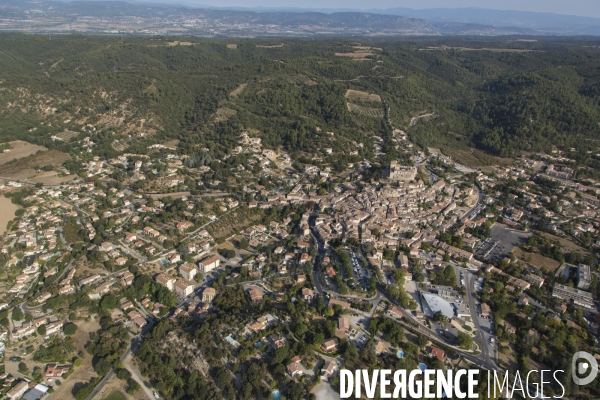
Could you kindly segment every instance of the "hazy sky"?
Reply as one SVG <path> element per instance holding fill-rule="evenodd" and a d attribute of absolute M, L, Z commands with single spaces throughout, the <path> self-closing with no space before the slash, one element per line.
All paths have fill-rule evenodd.
<path fill-rule="evenodd" d="M 227 7 L 290 7 L 313 8 L 354 8 L 358 9 L 403 7 L 419 9 L 424 8 L 448 8 L 471 7 L 510 10 L 549 12 L 560 14 L 577 15 L 592 17 L 600 17 L 600 0 L 418 0 L 331 0 L 145 0 L 155 2 L 205 5 Z"/>

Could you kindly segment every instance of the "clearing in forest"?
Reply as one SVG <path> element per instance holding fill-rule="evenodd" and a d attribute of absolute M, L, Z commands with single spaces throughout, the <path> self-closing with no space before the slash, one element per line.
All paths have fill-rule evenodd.
<path fill-rule="evenodd" d="M 248 83 L 244 83 L 240 85 L 234 90 L 230 93 L 230 96 L 235 97 L 236 97 L 241 94 L 246 87 Z"/>
<path fill-rule="evenodd" d="M 510 165 L 514 160 L 510 158 L 504 158 L 495 156 L 473 148 L 466 148 L 444 147 L 443 150 L 443 154 L 448 156 L 460 163 L 473 168 L 478 168 L 495 165 L 502 166 Z"/>
<path fill-rule="evenodd" d="M 373 102 L 381 102 L 381 98 L 380 96 L 376 94 L 372 94 L 365 92 L 356 90 L 348 89 L 345 94 L 345 97 L 350 100 L 368 101 Z"/>
<path fill-rule="evenodd" d="M 168 46 L 175 46 L 179 45 L 184 46 L 191 46 L 195 44 L 191 42 L 186 42 L 175 41 L 167 43 Z"/>
<path fill-rule="evenodd" d="M 289 78 L 290 82 L 291 82 L 297 85 L 307 85 L 311 86 L 313 85 L 317 85 L 317 82 L 311 79 L 305 75 L 300 74 L 300 75 L 293 76 Z"/>
<path fill-rule="evenodd" d="M 284 47 L 284 43 L 279 43 L 281 44 L 273 45 L 256 45 L 257 48 L 268 48 L 266 49 L 275 48 L 280 48 Z"/>
<path fill-rule="evenodd" d="M 79 135 L 79 133 L 72 131 L 71 131 L 67 129 L 62 132 L 58 133 L 53 136 L 57 138 L 57 139 L 68 143 L 71 139 Z"/>
<path fill-rule="evenodd" d="M 368 51 L 357 51 L 357 52 L 335 53 L 335 56 L 341 57 L 345 57 L 350 58 L 357 61 L 362 61 L 373 60 L 372 58 L 368 58 L 368 57 L 376 55 L 372 52 Z"/>
<path fill-rule="evenodd" d="M 369 116 L 375 118 L 383 118 L 384 114 L 383 110 L 381 109 L 374 108 L 364 107 L 348 102 L 347 105 L 349 111 L 352 112 L 360 114 Z"/>
<path fill-rule="evenodd" d="M 214 115 L 214 121 L 215 123 L 222 122 L 227 120 L 231 117 L 236 114 L 236 111 L 225 107 L 224 107 L 217 109 L 217 110 Z"/>

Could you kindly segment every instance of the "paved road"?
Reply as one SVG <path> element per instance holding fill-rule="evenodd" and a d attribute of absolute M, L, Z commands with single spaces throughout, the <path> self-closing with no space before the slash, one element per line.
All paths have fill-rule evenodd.
<path fill-rule="evenodd" d="M 474 185 L 474 186 L 478 192 L 478 199 L 475 205 L 462 215 L 462 219 L 463 218 L 471 213 L 481 204 L 483 200 L 484 194 L 478 186 L 479 185 Z"/>
<path fill-rule="evenodd" d="M 445 343 L 445 339 L 432 330 L 417 321 L 410 311 L 406 310 L 399 305 L 396 300 L 389 297 L 386 292 L 384 287 L 381 283 L 377 283 L 377 295 L 372 299 L 366 300 L 376 306 L 380 301 L 385 299 L 392 304 L 396 305 L 403 315 L 406 320 L 410 321 L 417 326 L 419 332 L 433 340 L 440 342 Z M 487 342 L 485 338 L 478 335 L 475 339 L 482 349 L 481 355 L 474 355 L 455 348 L 455 351 L 460 354 L 466 359 L 483 368 L 490 370 L 496 370 L 496 365 L 494 359 L 488 353 Z M 316 290 L 322 295 L 328 292 L 325 286 L 321 281 L 317 268 L 318 264 L 318 259 L 325 251 L 320 241 L 317 240 L 315 236 L 311 231 L 313 238 L 318 245 L 319 253 L 315 258 L 312 272 Z M 476 312 L 476 308 L 471 304 L 471 313 Z M 339 298 L 346 298 L 349 296 L 335 295 Z M 476 326 L 479 330 L 479 324 L 477 321 Z M 465 275 L 470 275 L 465 269 Z M 470 286 L 470 283 L 464 282 Z"/>
<path fill-rule="evenodd" d="M 38 310 L 42 308 L 43 304 L 38 305 L 33 307 L 28 306 L 26 301 L 21 304 L 22 311 L 27 312 L 33 312 Z M 64 276 L 72 267 L 72 266 L 75 261 L 74 258 L 67 266 L 60 275 L 56 278 L 54 282 L 59 282 Z M 37 283 L 37 280 L 33 281 Z"/>
<path fill-rule="evenodd" d="M 55 185 L 47 184 L 42 185 L 45 187 L 56 187 L 60 188 L 62 187 L 66 187 L 73 184 L 81 183 L 83 182 L 80 178 L 79 180 L 69 181 L 68 183 L 62 184 L 53 184 Z M 35 186 L 37 182 L 30 182 L 13 179 L 4 177 L 0 177 L 0 180 L 15 182 L 17 182 L 26 185 Z"/>
<path fill-rule="evenodd" d="M 478 333 L 474 340 L 479 346 L 481 350 L 480 360 L 494 364 L 495 364 L 494 355 L 494 348 L 489 345 L 488 342 L 489 338 L 494 336 L 488 333 L 483 331 L 477 315 L 478 311 L 477 307 L 477 303 L 474 297 L 474 285 L 475 277 L 471 272 L 464 270 L 465 282 L 467 298 L 471 312 L 471 316 Z"/>
<path fill-rule="evenodd" d="M 476 316 L 477 309 L 473 306 L 474 301 L 471 295 L 472 284 L 468 277 L 473 275 L 465 269 L 466 283 L 468 289 L 467 291 L 471 309 L 472 317 L 475 312 L 474 318 L 476 326 L 479 332 L 478 336 L 474 339 L 479 345 L 482 350 L 481 354 L 477 356 L 457 349 L 454 349 L 465 358 L 484 368 L 491 370 L 496 370 L 494 358 L 490 356 L 486 338 L 482 336 L 479 323 Z M 372 299 L 367 300 L 375 306 L 382 300 L 386 300 L 392 304 L 396 305 L 403 315 L 405 319 L 411 321 L 419 327 L 419 332 L 430 338 L 439 342 L 445 343 L 445 339 L 432 330 L 420 323 L 411 313 L 400 306 L 395 299 L 390 298 L 387 294 L 383 285 L 377 282 L 377 295 Z M 311 235 L 318 246 L 318 254 L 315 258 L 312 272 L 316 290 L 321 295 L 329 293 L 326 286 L 321 282 L 317 267 L 318 265 L 318 259 L 326 252 L 321 243 L 313 232 L 312 220 L 308 222 L 311 223 Z M 339 298 L 348 298 L 348 296 L 336 295 Z"/>

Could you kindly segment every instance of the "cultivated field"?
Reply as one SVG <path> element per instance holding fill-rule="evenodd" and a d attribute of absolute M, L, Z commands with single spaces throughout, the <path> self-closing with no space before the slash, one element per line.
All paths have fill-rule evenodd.
<path fill-rule="evenodd" d="M 223 107 L 216 110 L 214 117 L 214 121 L 215 123 L 222 122 L 227 120 L 232 116 L 236 114 L 236 111 L 225 107 Z"/>
<path fill-rule="evenodd" d="M 488 154 L 476 149 L 460 149 L 448 147 L 444 147 L 443 152 L 446 155 L 452 158 L 458 162 L 467 166 L 475 168 L 484 166 L 497 165 L 502 166 L 511 164 L 513 160 L 509 158 L 504 158 L 498 157 Z"/>
<path fill-rule="evenodd" d="M 16 159 L 20 159 L 35 154 L 39 151 L 46 151 L 47 148 L 29 143 L 21 140 L 18 140 L 9 142 L 11 148 L 10 152 L 4 153 L 0 153 L 0 164 L 5 164 L 12 161 Z"/>
<path fill-rule="evenodd" d="M 351 103 L 348 102 L 347 105 L 349 111 L 352 112 L 369 116 L 375 118 L 381 118 L 385 115 L 384 114 L 383 110 L 374 108 L 364 107 Z"/>
<path fill-rule="evenodd" d="M 19 206 L 15 204 L 13 204 L 11 200 L 3 196 L 0 196 L 0 235 L 4 234 L 6 230 L 8 222 L 15 217 L 15 213 Z"/>
<path fill-rule="evenodd" d="M 32 167 L 36 166 L 40 166 L 40 167 L 49 165 L 54 167 L 58 167 L 71 157 L 67 154 L 56 150 L 50 150 L 48 151 L 43 151 L 4 164 L 0 166 L 0 177 L 18 180 L 25 180 L 37 177 L 37 171 Z M 66 181 L 73 179 L 68 177 L 66 177 Z"/>
<path fill-rule="evenodd" d="M 237 49 L 238 45 L 236 44 L 228 44 L 225 46 L 229 49 Z"/>
<path fill-rule="evenodd" d="M 262 210 L 253 209 L 245 211 L 240 209 L 233 211 L 226 214 L 219 220 L 211 224 L 206 227 L 207 231 L 216 239 L 221 238 L 227 238 L 233 234 L 251 225 L 262 218 Z"/>
<path fill-rule="evenodd" d="M 341 57 L 345 57 L 350 58 L 357 61 L 361 61 L 372 60 L 372 58 L 367 58 L 374 55 L 375 54 L 369 51 L 356 51 L 358 52 L 337 53 L 335 53 L 335 56 Z"/>
<path fill-rule="evenodd" d="M 348 89 L 345 94 L 345 97 L 350 100 L 354 100 L 374 102 L 381 102 L 381 98 L 378 94 L 373 94 L 361 91 Z"/>

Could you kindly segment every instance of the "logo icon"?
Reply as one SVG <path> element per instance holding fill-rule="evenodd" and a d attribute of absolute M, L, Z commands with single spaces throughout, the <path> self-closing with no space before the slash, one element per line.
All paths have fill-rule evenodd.
<path fill-rule="evenodd" d="M 598 373 L 598 364 L 595 358 L 590 354 L 586 352 L 581 351 L 574 354 L 572 360 L 572 378 L 574 383 L 580 386 L 586 385 L 594 381 Z M 583 375 L 587 372 L 590 372 L 586 377 L 580 378 L 579 375 Z M 581 359 L 586 361 L 578 361 Z"/>

